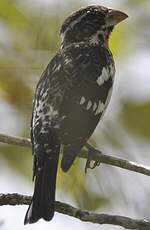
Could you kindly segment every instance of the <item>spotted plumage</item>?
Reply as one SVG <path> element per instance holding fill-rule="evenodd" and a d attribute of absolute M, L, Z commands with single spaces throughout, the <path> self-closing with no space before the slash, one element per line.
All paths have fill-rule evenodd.
<path fill-rule="evenodd" d="M 116 24 L 125 19 L 127 15 L 119 11 L 112 10 L 101 6 L 93 5 L 79 10 L 69 16 L 62 25 L 60 33 L 62 41 L 60 49 L 58 53 L 50 62 L 41 77 L 37 85 L 35 95 L 31 125 L 31 137 L 34 161 L 33 176 L 35 183 L 34 194 L 25 218 L 25 223 L 33 223 L 37 221 L 41 218 L 48 220 L 52 219 L 54 212 L 55 191 L 57 170 L 60 148 L 62 145 L 63 155 L 61 165 L 62 171 L 68 171 L 74 160 L 80 151 L 94 131 L 109 102 L 111 96 L 115 71 L 114 61 L 111 52 L 108 47 L 108 42 L 109 36 Z"/>

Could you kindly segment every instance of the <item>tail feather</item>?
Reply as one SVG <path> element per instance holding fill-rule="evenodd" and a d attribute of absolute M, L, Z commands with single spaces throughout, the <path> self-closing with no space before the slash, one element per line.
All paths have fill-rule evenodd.
<path fill-rule="evenodd" d="M 67 172 L 69 170 L 73 163 L 76 157 L 76 154 L 73 155 L 67 152 L 63 152 L 63 155 L 61 163 L 61 167 L 64 172 Z"/>
<path fill-rule="evenodd" d="M 42 187 L 41 196 L 42 208 L 41 212 L 42 218 L 48 221 L 52 219 L 54 215 L 55 203 L 55 193 L 56 181 L 57 167 L 58 163 L 58 159 L 54 159 L 56 160 L 55 163 L 53 158 L 53 161 L 51 160 L 45 162 L 45 165 L 43 175 Z M 49 180 L 49 184 L 48 182 Z"/>
<path fill-rule="evenodd" d="M 52 219 L 54 214 L 55 198 L 55 194 L 56 180 L 57 170 L 59 155 L 59 149 L 55 150 L 55 152 L 51 156 L 45 154 L 44 159 L 42 163 L 42 167 L 38 167 L 36 171 L 35 182 L 34 192 L 31 203 L 28 209 L 25 217 L 24 224 L 30 223 L 29 224 L 37 222 L 40 218 L 42 218 L 47 221 L 51 220 Z"/>
<path fill-rule="evenodd" d="M 81 143 L 69 145 L 64 145 L 63 151 L 63 155 L 61 163 L 61 167 L 64 172 L 67 172 L 69 170 L 73 163 L 77 155 L 78 155 L 84 144 L 84 143 L 81 142 Z"/>

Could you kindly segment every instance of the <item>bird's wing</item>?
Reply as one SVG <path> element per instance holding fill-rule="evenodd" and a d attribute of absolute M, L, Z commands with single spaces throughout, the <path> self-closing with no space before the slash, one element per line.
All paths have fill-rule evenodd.
<path fill-rule="evenodd" d="M 60 83 L 62 74 L 61 56 L 58 54 L 51 60 L 46 69 L 42 75 L 37 85 L 35 94 L 35 98 L 33 108 L 33 112 L 31 124 L 31 137 L 33 153 L 34 160 L 33 175 L 33 179 L 35 176 L 35 181 L 34 192 L 31 203 L 27 211 L 25 218 L 24 223 L 33 223 L 42 218 L 46 220 L 52 219 L 54 212 L 55 191 L 57 170 L 60 148 L 60 141 L 58 128 L 59 120 L 59 109 L 62 99 L 61 95 L 62 95 L 63 90 Z"/>
<path fill-rule="evenodd" d="M 37 151 L 38 145 L 42 140 L 42 139 L 46 138 L 47 133 L 50 133 L 52 129 L 59 130 L 60 124 L 64 117 L 63 113 L 61 113 L 61 109 L 65 103 L 65 99 L 76 87 L 82 79 L 77 77 L 76 73 L 74 68 L 72 68 L 70 73 L 70 63 L 68 62 L 66 63 L 67 59 L 61 56 L 61 54 L 57 54 L 50 62 L 45 70 L 42 75 L 37 85 L 33 105 L 33 110 L 31 122 L 31 132 L 32 150 L 34 157 L 34 164 L 33 177 L 35 176 L 39 161 L 38 158 L 42 157 L 41 156 L 41 151 Z M 50 147 L 47 142 L 47 148 L 51 148 Z"/>
<path fill-rule="evenodd" d="M 108 75 L 111 75 L 109 69 L 108 57 L 109 53 L 107 54 L 102 52 L 99 54 L 99 50 L 90 51 L 90 49 L 85 47 L 80 53 L 78 48 L 72 49 L 67 51 L 63 56 L 63 66 L 65 73 L 66 78 L 70 81 L 70 87 L 68 91 L 66 91 L 61 106 L 61 113 L 64 118 L 62 122 L 60 131 L 64 148 L 63 149 L 63 157 L 61 166 L 64 171 L 68 170 L 75 158 L 85 144 L 88 139 L 92 134 L 97 125 L 99 120 L 105 109 L 107 103 L 106 103 L 110 89 L 112 88 L 112 78 Z M 103 73 L 103 69 L 106 69 L 105 73 L 106 75 L 106 81 L 102 82 L 102 84 L 98 84 L 98 78 L 100 78 Z"/>
<path fill-rule="evenodd" d="M 33 175 L 35 175 L 37 166 L 38 164 L 36 159 L 41 157 L 39 151 L 37 151 L 38 145 L 38 144 L 43 141 L 41 140 L 45 138 L 44 142 L 45 140 L 46 142 L 46 136 L 50 133 L 52 129 L 57 130 L 57 126 L 59 121 L 59 108 L 62 101 L 62 95 L 64 90 L 61 77 L 63 76 L 62 64 L 61 55 L 57 54 L 50 62 L 45 70 L 42 75 L 37 85 L 33 104 L 33 110 L 31 122 L 31 137 L 34 159 L 34 166 Z M 47 148 L 51 148 L 50 147 L 47 142 Z M 53 141 L 49 140 L 49 143 Z"/>

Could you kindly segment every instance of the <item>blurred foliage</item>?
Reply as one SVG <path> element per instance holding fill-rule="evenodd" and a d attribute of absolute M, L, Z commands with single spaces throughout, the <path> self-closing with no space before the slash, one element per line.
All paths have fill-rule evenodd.
<path fill-rule="evenodd" d="M 121 112 L 121 117 L 125 127 L 129 129 L 129 132 L 131 132 L 135 135 L 148 140 L 150 139 L 150 127 L 149 122 L 147 124 L 147 120 L 148 122 L 150 117 L 150 102 L 139 104 L 131 102 L 128 101 L 123 104 L 123 108 Z"/>
<path fill-rule="evenodd" d="M 78 205 L 78 207 L 86 209 L 95 210 L 99 208 L 100 206 L 105 205 L 109 202 L 109 199 L 97 193 L 90 190 L 89 182 L 88 177 L 85 176 L 84 170 L 81 166 L 81 159 L 76 159 L 76 160 L 72 168 L 70 169 L 69 173 L 63 173 L 61 169 L 59 170 L 58 184 L 62 190 L 63 195 L 64 194 L 69 193 L 75 200 Z"/>
<path fill-rule="evenodd" d="M 29 136 L 30 131 L 29 129 L 32 106 L 32 100 L 36 84 L 42 72 L 49 61 L 59 48 L 60 42 L 59 33 L 59 29 L 63 20 L 72 10 L 76 10 L 79 6 L 86 5 L 86 0 L 82 1 L 76 0 L 67 1 L 62 4 L 56 1 L 50 6 L 45 3 L 41 4 L 30 3 L 32 1 L 0 0 L 0 31 L 1 35 L 0 40 L 0 95 L 3 100 L 6 101 L 19 112 L 19 116 L 22 116 L 25 124 L 23 129 L 18 129 L 17 135 L 24 136 Z M 74 198 L 77 204 L 84 209 L 91 209 L 95 210 L 109 202 L 111 198 L 106 197 L 95 192 L 90 190 L 90 184 L 86 178 L 81 167 L 81 160 L 77 160 L 75 164 L 68 174 L 63 174 L 59 169 L 58 185 L 64 194 L 67 193 Z M 149 121 L 150 107 L 149 103 L 137 104 L 128 102 L 123 104 L 120 114 L 124 123 L 128 128 L 129 132 L 140 135 L 144 138 L 149 138 L 150 134 L 146 121 Z M 0 156 L 6 159 L 10 166 L 26 177 L 31 179 L 31 174 L 32 160 L 31 151 L 25 148 L 3 145 L 0 145 Z M 120 59 L 130 54 L 130 50 L 127 41 L 130 36 L 130 47 L 132 44 L 131 31 L 126 23 L 117 27 L 112 35 L 110 43 L 113 53 Z M 107 126 L 109 130 L 101 135 L 101 139 L 104 144 L 122 148 L 122 143 L 118 142 L 113 126 Z M 146 1 L 131 1 L 126 1 L 125 7 L 134 7 L 131 5 L 145 4 Z M 93 138 L 91 143 L 95 146 L 100 136 L 98 134 L 95 142 Z M 101 181 L 100 174 L 95 175 Z M 11 135 L 12 130 L 9 131 Z M 0 117 L 2 116 L 0 111 Z"/>
<path fill-rule="evenodd" d="M 5 159 L 14 169 L 20 173 L 21 172 L 26 177 L 31 178 L 32 169 L 31 166 L 31 150 L 27 148 L 9 145 L 4 145 L 0 146 L 0 158 L 1 156 L 5 157 Z"/>
<path fill-rule="evenodd" d="M 120 58 L 124 57 L 125 54 L 128 54 L 129 50 L 128 49 L 128 45 L 125 45 L 127 47 L 124 49 L 121 48 L 124 46 L 124 43 L 128 38 L 128 32 L 127 34 L 128 28 L 126 24 L 124 26 L 120 25 L 118 25 L 118 27 L 114 29 L 114 30 L 110 38 L 110 44 L 111 50 L 114 56 L 118 56 Z"/>

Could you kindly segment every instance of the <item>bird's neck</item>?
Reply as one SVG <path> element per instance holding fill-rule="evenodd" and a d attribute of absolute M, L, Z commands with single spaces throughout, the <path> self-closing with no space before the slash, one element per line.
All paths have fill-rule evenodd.
<path fill-rule="evenodd" d="M 103 32 L 98 30 L 97 32 L 89 37 L 85 38 L 82 39 L 84 40 L 78 41 L 72 39 L 72 40 L 65 38 L 67 37 L 62 37 L 62 41 L 61 46 L 62 48 L 74 45 L 75 46 L 78 48 L 79 47 L 84 45 L 87 46 L 91 47 L 95 47 L 100 48 L 98 47 L 103 47 L 109 50 L 109 39 L 111 32 L 106 30 L 107 31 L 103 31 Z"/>
<path fill-rule="evenodd" d="M 107 44 L 100 40 L 97 40 L 96 37 L 92 36 L 94 37 L 92 37 L 88 40 L 87 41 L 73 42 L 69 42 L 63 41 L 61 44 L 61 50 L 67 49 L 73 47 L 77 48 L 77 49 L 82 47 L 99 48 L 104 48 L 109 50 L 108 43 Z"/>

